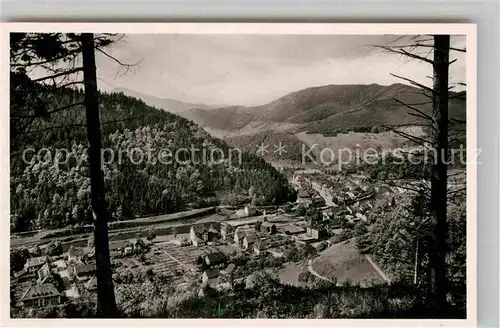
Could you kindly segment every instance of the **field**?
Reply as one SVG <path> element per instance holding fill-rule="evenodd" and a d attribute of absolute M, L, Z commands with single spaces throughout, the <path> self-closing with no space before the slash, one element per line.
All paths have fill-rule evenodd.
<path fill-rule="evenodd" d="M 346 282 L 354 284 L 358 284 L 363 287 L 371 285 L 373 283 L 385 283 L 382 278 L 368 261 L 364 255 L 360 254 L 356 248 L 355 240 L 351 239 L 347 241 L 335 244 L 321 253 L 321 255 L 312 261 L 312 269 L 326 278 L 337 281 L 337 285 Z"/>
<path fill-rule="evenodd" d="M 186 246 L 182 247 L 167 243 L 161 243 L 163 244 L 155 245 L 145 256 L 146 262 L 142 263 L 138 258 L 134 257 L 121 259 L 119 260 L 122 264 L 119 269 L 118 272 L 125 270 L 134 270 L 144 271 L 148 269 L 152 269 L 154 273 L 165 276 L 174 277 L 191 276 L 195 275 L 197 257 L 202 254 L 203 249 L 192 246 Z"/>
<path fill-rule="evenodd" d="M 282 283 L 295 286 L 299 286 L 303 285 L 299 282 L 299 274 L 306 270 L 306 266 L 302 263 L 287 263 L 280 269 L 279 274 L 279 278 Z"/>
<path fill-rule="evenodd" d="M 329 149 L 323 152 L 323 157 L 326 162 L 333 161 L 330 157 L 332 152 L 336 161 L 340 152 L 343 161 L 349 160 L 349 151 L 341 152 L 344 148 L 352 151 L 352 156 L 354 157 L 356 148 L 359 148 L 360 153 L 369 148 L 377 150 L 384 149 L 393 149 L 404 146 L 409 141 L 393 132 L 375 133 L 371 133 L 351 132 L 338 135 L 334 137 L 327 137 L 320 134 L 310 134 L 303 132 L 294 135 L 298 138 L 306 145 L 310 147 L 317 143 L 317 146 L 310 152 L 318 157 L 322 149 Z M 424 133 L 416 128 L 406 128 L 405 132 L 416 136 L 420 136 Z M 306 146 L 306 151 L 310 150 Z"/>

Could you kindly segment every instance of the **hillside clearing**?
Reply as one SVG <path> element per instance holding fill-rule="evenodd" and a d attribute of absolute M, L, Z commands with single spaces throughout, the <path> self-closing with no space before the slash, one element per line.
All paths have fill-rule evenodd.
<path fill-rule="evenodd" d="M 321 255 L 312 261 L 312 266 L 315 271 L 326 278 L 337 281 L 337 284 L 342 284 L 346 282 L 353 284 L 358 284 L 363 287 L 367 287 L 374 284 L 385 283 L 382 278 L 368 261 L 365 256 L 359 253 L 356 247 L 355 239 L 351 239 L 347 241 L 335 244 L 321 253 Z"/>

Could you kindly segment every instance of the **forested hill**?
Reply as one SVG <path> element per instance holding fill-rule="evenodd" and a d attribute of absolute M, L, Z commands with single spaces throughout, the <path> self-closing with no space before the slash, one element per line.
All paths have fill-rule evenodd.
<path fill-rule="evenodd" d="M 190 208 L 214 205 L 220 202 L 249 201 L 252 196 L 248 194 L 249 189 L 253 189 L 253 201 L 265 203 L 279 203 L 291 198 L 293 191 L 289 188 L 286 178 L 259 157 L 244 152 L 239 161 L 238 151 L 229 148 L 223 141 L 213 138 L 191 121 L 176 115 L 149 106 L 140 100 L 126 96 L 122 93 L 103 94 L 100 98 L 104 164 L 103 169 L 110 212 L 114 221 L 141 216 L 164 214 Z M 39 119 L 30 127 L 31 132 L 11 136 L 11 227 L 16 231 L 60 227 L 87 222 L 92 218 L 90 206 L 90 179 L 86 158 L 87 138 L 85 124 L 85 108 L 81 105 L 56 113 L 48 119 Z M 82 101 L 83 93 L 72 90 L 64 90 L 53 99 L 54 109 Z M 64 149 L 60 155 L 55 155 L 57 149 Z M 45 148 L 52 152 L 40 151 Z M 25 150 L 25 160 L 21 159 Z M 180 160 L 176 160 L 176 151 Z"/>
<path fill-rule="evenodd" d="M 375 126 L 388 125 L 402 125 L 423 123 L 417 116 L 408 115 L 409 109 L 404 105 L 395 101 L 395 98 L 404 103 L 412 105 L 428 115 L 432 112 L 432 103 L 426 95 L 419 89 L 411 86 L 400 84 L 394 84 L 387 86 L 375 84 L 367 85 L 331 85 L 312 87 L 293 92 L 265 105 L 253 107 L 245 107 L 237 106 L 214 109 L 195 109 L 181 113 L 182 116 L 189 118 L 203 126 L 220 130 L 232 131 L 241 129 L 256 122 L 268 123 L 287 123 L 295 125 L 302 131 L 313 133 L 334 134 L 344 131 L 358 129 L 369 131 Z M 456 93 L 450 91 L 449 114 L 451 118 L 465 120 L 466 108 L 465 92 Z"/>

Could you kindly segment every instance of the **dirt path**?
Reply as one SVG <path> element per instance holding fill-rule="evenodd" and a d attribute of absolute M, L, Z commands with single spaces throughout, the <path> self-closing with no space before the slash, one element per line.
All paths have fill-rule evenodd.
<path fill-rule="evenodd" d="M 312 261 L 310 258 L 307 263 L 307 267 L 309 272 L 315 276 L 320 279 L 328 282 L 333 283 L 331 280 L 323 276 L 322 276 L 316 272 L 312 266 Z"/>
<path fill-rule="evenodd" d="M 372 259 L 369 255 L 365 254 L 365 256 L 368 261 L 382 278 L 385 281 L 390 284 L 391 282 L 390 278 L 385 274 L 382 270 Z"/>

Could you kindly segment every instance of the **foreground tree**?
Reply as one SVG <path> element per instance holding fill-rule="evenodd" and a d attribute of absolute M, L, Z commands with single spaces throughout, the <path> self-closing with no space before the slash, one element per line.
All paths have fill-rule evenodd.
<path fill-rule="evenodd" d="M 400 45 L 380 46 L 386 51 L 422 61 L 432 65 L 433 71 L 433 86 L 429 87 L 407 78 L 391 74 L 396 77 L 404 80 L 420 88 L 425 96 L 430 98 L 432 105 L 432 111 L 430 115 L 417 108 L 418 104 L 407 104 L 395 98 L 395 101 L 411 110 L 410 115 L 417 117 L 424 122 L 423 126 L 430 130 L 430 140 L 412 136 L 390 126 L 386 127 L 424 147 L 433 154 L 430 165 L 429 188 L 427 184 L 420 184 L 416 191 L 427 194 L 430 200 L 431 232 L 427 241 L 428 246 L 427 253 L 430 261 L 428 283 L 430 293 L 437 309 L 444 310 L 447 306 L 446 296 L 448 289 L 446 261 L 446 256 L 448 248 L 447 241 L 448 170 L 449 158 L 449 124 L 465 124 L 457 120 L 450 121 L 448 110 L 450 97 L 449 74 L 450 56 L 450 50 L 464 52 L 466 49 L 450 48 L 450 35 L 435 35 L 430 38 L 426 37 L 413 37 L 410 41 Z M 417 273 L 419 252 L 417 249 L 415 263 L 415 276 Z M 430 49 L 426 56 L 418 53 L 417 49 Z M 416 247 L 421 242 L 417 239 Z M 417 282 L 417 276 L 413 279 Z"/>
<path fill-rule="evenodd" d="M 89 155 L 92 207 L 95 220 L 94 224 L 97 286 L 98 316 L 115 317 L 117 312 L 110 261 L 108 231 L 107 223 L 109 218 L 104 193 L 104 179 L 100 160 L 101 146 L 101 138 L 95 56 L 95 52 L 99 51 L 109 58 L 116 60 L 102 49 L 117 40 L 116 35 L 100 35 L 96 38 L 90 33 L 77 34 L 71 33 L 15 33 L 10 35 L 11 83 L 11 138 L 15 150 L 16 140 L 22 144 L 22 138 L 18 137 L 24 133 L 37 132 L 30 129 L 34 121 L 41 119 L 50 119 L 51 115 L 83 104 L 86 110 L 86 124 L 89 143 Z M 52 108 L 52 102 L 58 91 L 83 84 L 85 91 L 84 100 L 74 102 L 59 108 Z M 83 71 L 83 80 L 79 74 Z M 33 75 L 41 75 L 35 79 Z M 81 59 L 82 64 L 78 65 Z"/>
<path fill-rule="evenodd" d="M 84 102 L 86 110 L 87 132 L 89 143 L 89 148 L 88 152 L 90 168 L 91 182 L 91 194 L 92 206 L 95 218 L 94 224 L 96 268 L 97 285 L 98 313 L 106 317 L 115 317 L 117 314 L 117 310 L 113 284 L 109 250 L 108 225 L 109 215 L 106 204 L 104 190 L 105 190 L 104 179 L 101 162 L 101 148 L 102 150 L 99 110 L 96 70 L 95 61 L 95 43 L 93 34 L 89 33 L 83 33 L 81 37 L 83 68 L 85 87 L 85 98 Z"/>

